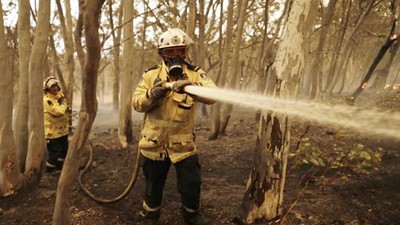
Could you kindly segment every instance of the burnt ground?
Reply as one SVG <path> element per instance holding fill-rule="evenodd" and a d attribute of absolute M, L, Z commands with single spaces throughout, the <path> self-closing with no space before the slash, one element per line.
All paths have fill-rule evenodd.
<path fill-rule="evenodd" d="M 312 124 L 305 134 L 307 123 L 294 122 L 292 129 L 292 142 L 291 153 L 295 153 L 289 159 L 284 201 L 285 209 L 281 224 L 400 224 L 400 140 L 394 140 L 363 136 L 353 131 L 329 128 L 318 124 Z M 254 117 L 254 111 L 235 108 L 226 134 L 215 141 L 207 141 L 209 121 L 199 115 L 196 129 L 200 158 L 203 170 L 202 201 L 202 210 L 217 224 L 234 224 L 233 219 L 237 214 L 251 167 L 257 127 Z M 93 127 L 91 139 L 94 154 L 91 166 L 83 179 L 86 186 L 100 198 L 114 198 L 124 190 L 132 173 L 136 151 L 136 145 L 126 149 L 119 149 L 117 142 L 117 114 L 101 107 Z M 136 224 L 140 217 L 141 206 L 144 183 L 142 172 L 140 172 L 138 181 L 126 198 L 118 202 L 110 204 L 98 204 L 86 196 L 77 184 L 71 196 L 72 205 L 69 210 L 71 223 L 81 225 Z M 22 191 L 15 196 L 0 198 L 0 224 L 8 225 L 17 224 L 51 224 L 58 176 L 44 174 L 38 187 L 31 190 Z M 176 179 L 173 167 L 171 167 L 164 194 L 161 224 L 183 225 L 180 209 L 180 199 L 176 186 Z M 142 115 L 135 114 L 134 136 L 138 136 Z M 87 158 L 87 153 L 82 161 L 82 166 Z M 295 147 L 300 139 L 300 148 Z M 367 155 L 358 153 L 367 151 Z M 266 221 L 259 224 L 268 224 Z"/>

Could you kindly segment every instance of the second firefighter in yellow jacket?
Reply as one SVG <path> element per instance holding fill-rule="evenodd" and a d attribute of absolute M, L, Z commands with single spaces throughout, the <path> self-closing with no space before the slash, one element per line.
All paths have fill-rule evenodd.
<path fill-rule="evenodd" d="M 68 116 L 69 108 L 66 100 L 61 90 L 59 82 L 55 77 L 51 76 L 44 81 L 44 94 L 43 98 L 44 116 L 44 120 L 45 136 L 47 144 L 46 143 L 48 154 L 46 165 L 46 171 L 50 173 L 57 172 L 61 171 L 67 153 L 68 147 L 69 121 Z"/>

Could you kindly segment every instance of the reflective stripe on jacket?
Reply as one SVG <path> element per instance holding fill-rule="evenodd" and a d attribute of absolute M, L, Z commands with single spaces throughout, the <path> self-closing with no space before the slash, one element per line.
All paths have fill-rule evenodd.
<path fill-rule="evenodd" d="M 196 154 L 195 135 L 194 131 L 196 107 L 195 102 L 197 101 L 209 104 L 214 102 L 210 100 L 196 97 L 193 98 L 187 94 L 180 94 L 170 91 L 166 97 L 155 102 L 151 101 L 149 92 L 158 77 L 163 81 L 168 81 L 167 69 L 164 63 L 156 68 L 145 72 L 134 93 L 133 98 L 133 106 L 136 111 L 145 113 L 139 146 L 141 153 L 146 157 L 152 160 L 164 160 L 167 155 L 173 163 L 174 163 Z M 201 86 L 216 88 L 216 86 L 203 70 L 199 69 L 190 68 L 186 65 L 183 65 L 183 72 L 188 75 L 186 79 Z"/>
<path fill-rule="evenodd" d="M 48 92 L 45 92 L 43 99 L 44 117 L 45 139 L 52 139 L 67 135 L 69 131 L 69 126 L 67 108 L 68 108 L 66 100 L 61 92 L 58 92 L 56 96 Z"/>

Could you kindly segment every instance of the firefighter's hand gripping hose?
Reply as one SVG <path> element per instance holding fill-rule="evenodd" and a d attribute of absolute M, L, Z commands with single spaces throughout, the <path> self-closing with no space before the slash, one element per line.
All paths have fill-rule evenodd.
<path fill-rule="evenodd" d="M 110 199 L 105 199 L 98 197 L 97 197 L 87 189 L 84 185 L 82 181 L 82 178 L 84 174 L 90 166 L 92 162 L 93 156 L 93 152 L 92 148 L 90 148 L 89 159 L 85 167 L 80 173 L 78 178 L 78 182 L 80 187 L 85 194 L 93 200 L 99 203 L 105 203 L 103 204 L 110 203 L 114 203 L 123 199 L 129 193 L 136 182 L 139 172 L 140 167 L 139 162 L 140 151 L 138 148 L 135 163 L 132 176 L 125 190 L 118 196 L 114 198 Z"/>

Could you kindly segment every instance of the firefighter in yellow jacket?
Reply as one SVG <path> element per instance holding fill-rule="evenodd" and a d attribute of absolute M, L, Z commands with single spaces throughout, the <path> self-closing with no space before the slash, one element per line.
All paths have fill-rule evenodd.
<path fill-rule="evenodd" d="M 210 219 L 199 213 L 200 205 L 201 171 L 195 141 L 194 128 L 195 124 L 196 102 L 211 104 L 215 101 L 184 93 L 184 86 L 193 85 L 216 88 L 216 86 L 203 70 L 189 64 L 185 61 L 188 45 L 193 42 L 182 30 L 175 28 L 166 31 L 159 37 L 158 46 L 158 52 L 163 60 L 162 64 L 147 70 L 144 74 L 134 93 L 133 100 L 133 106 L 136 111 L 145 113 L 139 146 L 141 154 L 141 164 L 146 182 L 145 198 L 143 204 L 145 212 L 143 224 L 157 224 L 160 214 L 163 189 L 171 163 L 176 167 L 178 190 L 181 196 L 182 212 L 186 224 L 210 224 Z M 166 84 L 172 84 L 172 88 L 168 88 Z"/>
<path fill-rule="evenodd" d="M 47 147 L 48 155 L 46 163 L 46 172 L 51 173 L 57 172 L 61 171 L 67 153 L 68 147 L 68 141 L 69 127 L 68 114 L 69 108 L 66 100 L 61 90 L 59 82 L 55 77 L 51 76 L 44 81 L 44 94 L 43 98 L 44 116 L 45 137 L 47 142 Z"/>

